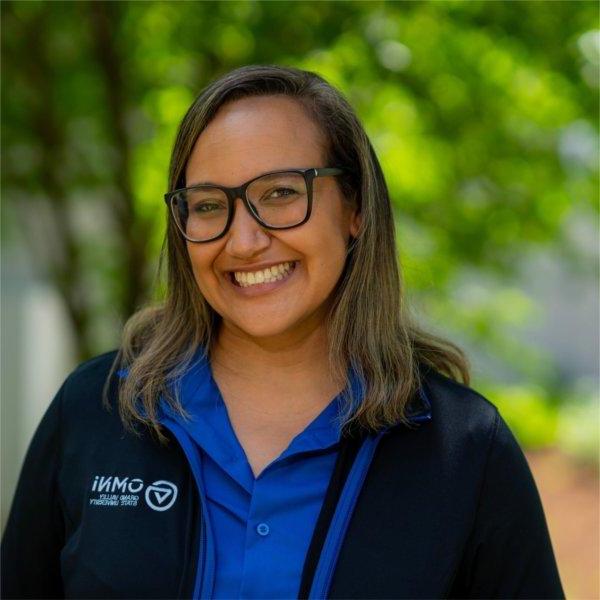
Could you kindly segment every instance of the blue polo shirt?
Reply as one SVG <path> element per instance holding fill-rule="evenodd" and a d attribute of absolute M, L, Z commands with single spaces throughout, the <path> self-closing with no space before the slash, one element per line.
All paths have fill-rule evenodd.
<path fill-rule="evenodd" d="M 332 400 L 314 420 L 292 440 L 286 449 L 255 478 L 242 447 L 232 427 L 225 404 L 214 379 L 207 358 L 198 358 L 181 380 L 181 403 L 193 417 L 191 421 L 178 420 L 199 451 L 202 479 L 215 546 L 215 562 L 213 598 L 297 598 L 304 561 L 337 455 L 340 437 L 339 426 L 333 421 L 341 407 L 342 394 Z"/>

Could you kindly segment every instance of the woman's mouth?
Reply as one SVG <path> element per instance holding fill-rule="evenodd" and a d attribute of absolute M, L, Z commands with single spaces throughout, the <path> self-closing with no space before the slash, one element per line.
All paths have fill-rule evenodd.
<path fill-rule="evenodd" d="M 231 280 L 234 285 L 244 288 L 281 281 L 289 277 L 296 267 L 297 261 L 284 262 L 256 271 L 235 271 L 230 273 Z"/>

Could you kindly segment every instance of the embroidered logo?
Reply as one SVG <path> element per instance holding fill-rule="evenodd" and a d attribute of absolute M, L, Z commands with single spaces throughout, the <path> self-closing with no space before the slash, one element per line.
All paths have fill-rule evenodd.
<path fill-rule="evenodd" d="M 140 505 L 140 497 L 143 497 L 148 507 L 159 512 L 165 511 L 172 507 L 177 499 L 178 489 L 174 483 L 164 480 L 158 480 L 146 486 L 142 478 L 136 478 L 113 476 L 104 476 L 96 475 L 93 480 L 90 496 L 89 504 L 94 506 L 113 507 L 124 507 L 129 506 L 136 507 Z"/>
<path fill-rule="evenodd" d="M 173 483 L 163 480 L 159 480 L 148 486 L 145 492 L 145 500 L 149 507 L 157 511 L 164 511 L 169 509 L 174 503 L 177 497 L 177 488 Z"/>

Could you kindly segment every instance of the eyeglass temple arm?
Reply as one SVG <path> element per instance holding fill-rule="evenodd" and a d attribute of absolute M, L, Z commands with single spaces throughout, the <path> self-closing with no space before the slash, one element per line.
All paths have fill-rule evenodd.
<path fill-rule="evenodd" d="M 330 167 L 326 168 L 317 168 L 313 169 L 315 177 L 320 176 L 336 175 L 340 175 L 344 173 L 343 169 L 335 167 Z"/>

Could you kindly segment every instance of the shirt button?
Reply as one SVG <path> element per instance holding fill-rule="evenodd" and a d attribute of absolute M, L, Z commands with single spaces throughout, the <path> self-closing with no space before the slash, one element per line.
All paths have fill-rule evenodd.
<path fill-rule="evenodd" d="M 257 525 L 256 530 L 259 535 L 264 536 L 268 535 L 270 531 L 270 530 L 269 526 L 265 523 L 261 523 Z"/>

